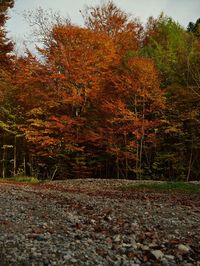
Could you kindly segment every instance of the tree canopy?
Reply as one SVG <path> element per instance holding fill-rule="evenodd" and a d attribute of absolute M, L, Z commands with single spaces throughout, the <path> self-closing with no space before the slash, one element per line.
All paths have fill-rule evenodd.
<path fill-rule="evenodd" d="M 23 158 L 23 169 L 28 173 L 47 178 L 57 176 L 57 178 L 92 177 L 143 178 L 148 177 L 160 179 L 164 178 L 189 179 L 197 177 L 200 170 L 198 165 L 199 143 L 199 131 L 200 77 L 199 73 L 200 51 L 200 41 L 197 33 L 199 22 L 189 25 L 187 31 L 171 18 L 163 14 L 156 18 L 150 17 L 145 27 L 136 19 L 130 16 L 110 1 L 101 5 L 88 7 L 82 11 L 85 27 L 73 25 L 69 20 L 63 19 L 57 14 L 50 16 L 46 22 L 45 17 L 46 12 L 40 11 L 47 27 L 37 22 L 37 32 L 41 32 L 43 47 L 37 48 L 38 56 L 33 55 L 28 49 L 25 55 L 19 57 L 14 55 L 12 42 L 6 38 L 5 24 L 8 9 L 13 7 L 13 1 L 2 1 L 0 8 L 0 65 L 0 96 L 1 104 L 0 113 L 2 134 L 1 145 L 11 145 L 15 150 L 8 152 L 14 154 L 14 174 L 20 166 Z M 19 142 L 21 146 L 21 159 L 15 159 L 19 153 Z M 5 170 L 5 151 L 2 168 Z M 22 136 L 20 140 L 16 139 L 18 135 Z M 13 167 L 8 165 L 8 170 Z M 39 18 L 37 13 L 35 19 Z"/>

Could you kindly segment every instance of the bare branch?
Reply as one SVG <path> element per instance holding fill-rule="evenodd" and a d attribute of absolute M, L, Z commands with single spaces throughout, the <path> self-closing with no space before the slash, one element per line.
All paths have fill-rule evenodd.
<path fill-rule="evenodd" d="M 28 22 L 29 26 L 32 28 L 32 32 L 31 36 L 34 37 L 34 41 L 36 41 L 43 44 L 43 45 L 48 46 L 49 43 L 52 37 L 52 28 L 55 26 L 66 25 L 66 24 L 70 26 L 71 22 L 69 18 L 65 18 L 61 16 L 60 12 L 56 11 L 51 10 L 53 9 L 44 10 L 43 8 L 39 7 L 34 11 L 30 10 L 24 11 L 23 15 L 24 19 Z"/>

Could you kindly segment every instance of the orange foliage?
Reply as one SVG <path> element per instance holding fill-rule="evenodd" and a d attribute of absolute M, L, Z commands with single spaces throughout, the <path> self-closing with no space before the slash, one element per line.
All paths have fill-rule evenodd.
<path fill-rule="evenodd" d="M 18 87 L 17 100 L 24 111 L 25 121 L 21 126 L 21 130 L 25 133 L 28 141 L 34 145 L 37 153 L 56 157 L 60 153 L 66 158 L 70 155 L 76 171 L 90 169 L 85 165 L 94 157 L 109 157 L 113 160 L 131 162 L 131 166 L 137 158 L 136 151 L 139 141 L 143 140 L 147 141 L 152 132 L 152 128 L 159 124 L 159 120 L 155 118 L 155 113 L 159 118 L 159 112 L 164 108 L 163 95 L 159 87 L 157 73 L 151 60 L 135 57 L 123 57 L 130 50 L 136 50 L 138 45 L 138 37 L 135 22 L 131 21 L 120 12 L 114 13 L 115 7 L 110 4 L 111 9 L 108 13 L 106 19 L 108 25 L 112 24 L 112 31 L 108 33 L 108 28 L 101 28 L 102 15 L 105 10 L 94 10 L 94 21 L 90 21 L 90 29 L 66 25 L 54 27 L 51 40 L 46 48 L 39 49 L 42 59 L 41 61 L 29 54 L 24 58 L 18 60 L 16 70 L 16 83 Z"/>
<path fill-rule="evenodd" d="M 140 34 L 142 30 L 141 23 L 136 19 L 131 19 L 126 13 L 121 10 L 111 1 L 101 6 L 89 7 L 83 12 L 83 16 L 85 21 L 85 25 L 89 28 L 96 32 L 103 32 L 111 37 L 115 43 L 118 51 L 120 55 L 125 54 L 129 51 L 134 51 L 139 48 L 140 40 Z"/>

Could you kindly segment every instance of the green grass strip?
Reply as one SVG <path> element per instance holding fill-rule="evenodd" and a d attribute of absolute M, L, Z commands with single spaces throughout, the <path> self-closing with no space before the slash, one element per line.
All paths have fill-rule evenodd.
<path fill-rule="evenodd" d="M 193 193 L 191 192 L 199 193 L 200 191 L 200 184 L 191 183 L 179 182 L 170 182 L 158 183 L 154 182 L 156 183 L 147 183 L 135 184 L 131 184 L 124 186 L 119 187 L 123 190 L 151 190 L 162 191 L 169 192 L 167 191 L 184 192 L 188 192 Z"/>

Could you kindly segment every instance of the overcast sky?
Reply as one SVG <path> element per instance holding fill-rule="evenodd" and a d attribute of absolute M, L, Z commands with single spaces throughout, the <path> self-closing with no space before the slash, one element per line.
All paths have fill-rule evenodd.
<path fill-rule="evenodd" d="M 15 0 L 15 7 L 11 10 L 10 15 L 10 19 L 7 24 L 7 29 L 9 33 L 9 36 L 13 37 L 18 43 L 19 47 L 23 39 L 28 37 L 27 36 L 30 31 L 27 24 L 23 19 L 22 14 L 24 10 L 33 10 L 39 7 L 46 9 L 52 8 L 54 10 L 59 11 L 64 16 L 71 18 L 72 23 L 80 25 L 83 25 L 83 21 L 81 15 L 79 11 L 83 9 L 85 5 L 94 6 L 102 2 L 101 0 Z M 113 2 L 119 7 L 128 13 L 133 15 L 135 17 L 139 17 L 142 22 L 146 22 L 147 18 L 151 16 L 157 17 L 163 11 L 166 15 L 171 16 L 174 20 L 179 22 L 182 26 L 186 27 L 190 21 L 195 22 L 200 16 L 200 0 L 114 0 Z"/>

